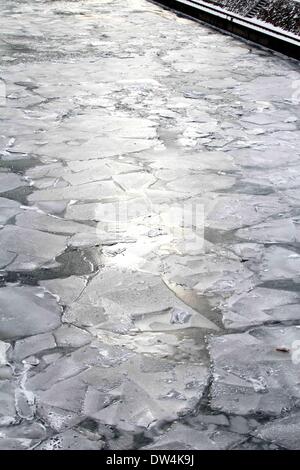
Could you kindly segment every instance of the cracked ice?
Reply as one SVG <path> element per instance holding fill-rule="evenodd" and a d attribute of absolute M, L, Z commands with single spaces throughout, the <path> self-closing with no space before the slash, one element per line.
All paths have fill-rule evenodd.
<path fill-rule="evenodd" d="M 5 449 L 266 449 L 278 448 L 299 449 L 300 407 L 300 350 L 299 295 L 300 250 L 299 175 L 300 161 L 299 108 L 293 97 L 293 85 L 300 77 L 297 63 L 258 49 L 249 50 L 248 44 L 171 13 L 143 0 L 32 1 L 0 0 L 0 78 L 5 85 L 6 99 L 0 102 L 0 448 Z"/>

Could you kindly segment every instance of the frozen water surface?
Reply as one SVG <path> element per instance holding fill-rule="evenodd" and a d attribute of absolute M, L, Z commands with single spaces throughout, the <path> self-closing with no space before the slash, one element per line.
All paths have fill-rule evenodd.
<path fill-rule="evenodd" d="M 0 1 L 0 78 L 6 94 L 0 101 L 0 449 L 135 449 L 299 449 L 300 363 L 299 280 L 300 266 L 299 171 L 300 167 L 299 104 L 299 66 L 293 61 L 264 51 L 172 13 L 143 0 Z"/>

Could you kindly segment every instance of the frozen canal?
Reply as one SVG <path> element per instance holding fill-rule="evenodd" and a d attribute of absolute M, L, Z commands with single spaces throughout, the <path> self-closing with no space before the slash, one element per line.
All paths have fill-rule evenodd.
<path fill-rule="evenodd" d="M 300 136 L 299 132 L 300 72 L 296 62 L 251 47 L 243 42 L 172 14 L 144 0 L 98 0 L 70 1 L 0 0 L 0 315 L 0 447 L 4 449 L 147 449 L 300 449 Z"/>

